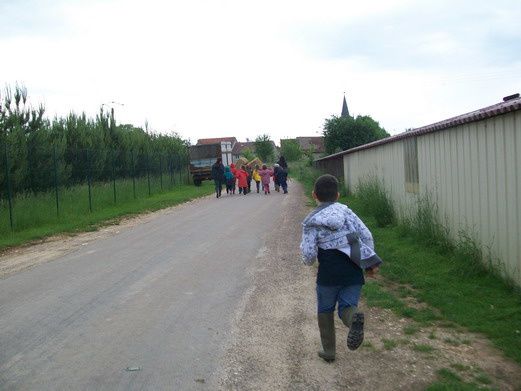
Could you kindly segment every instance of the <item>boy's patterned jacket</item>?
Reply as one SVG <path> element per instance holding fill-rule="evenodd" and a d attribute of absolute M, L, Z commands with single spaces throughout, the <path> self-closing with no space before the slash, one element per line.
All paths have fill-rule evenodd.
<path fill-rule="evenodd" d="M 326 250 L 331 249 L 336 249 L 341 251 L 348 255 L 351 259 L 354 262 L 364 270 L 378 265 L 383 262 L 376 254 L 374 250 L 374 244 L 372 234 L 358 216 L 345 205 L 337 202 L 330 203 L 322 203 L 312 212 L 307 216 L 303 222 L 303 232 L 300 247 L 302 255 L 302 262 L 307 265 L 313 264 L 318 252 L 318 247 Z"/>

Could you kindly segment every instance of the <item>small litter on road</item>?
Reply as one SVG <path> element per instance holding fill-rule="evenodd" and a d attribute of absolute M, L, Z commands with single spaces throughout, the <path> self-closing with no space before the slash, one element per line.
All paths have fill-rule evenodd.
<path fill-rule="evenodd" d="M 126 367 L 125 370 L 129 372 L 139 371 L 143 369 L 142 368 L 137 366 L 133 367 Z"/>
<path fill-rule="evenodd" d="M 205 379 L 201 378 L 197 379 L 195 379 L 195 382 L 200 383 L 205 383 Z"/>

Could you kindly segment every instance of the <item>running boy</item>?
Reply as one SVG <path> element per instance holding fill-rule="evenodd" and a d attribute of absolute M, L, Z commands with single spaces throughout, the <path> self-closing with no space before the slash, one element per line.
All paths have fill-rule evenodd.
<path fill-rule="evenodd" d="M 336 347 L 335 342 L 334 311 L 338 301 L 338 314 L 344 325 L 348 327 L 347 346 L 351 351 L 357 349 L 363 341 L 364 333 L 364 314 L 357 309 L 364 278 L 364 269 L 370 275 L 374 275 L 382 261 L 375 253 L 372 235 L 362 221 L 347 206 L 337 202 L 339 196 L 337 179 L 331 175 L 322 175 L 315 183 L 312 195 L 318 203 L 318 207 L 306 217 L 303 223 L 303 232 L 301 246 L 303 264 L 312 265 L 317 257 L 319 264 L 317 278 L 317 286 L 318 322 L 323 350 L 317 354 L 328 363 L 335 360 Z"/>

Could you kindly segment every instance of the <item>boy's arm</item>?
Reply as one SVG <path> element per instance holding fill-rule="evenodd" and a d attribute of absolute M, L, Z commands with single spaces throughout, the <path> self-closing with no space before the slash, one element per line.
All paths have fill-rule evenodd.
<path fill-rule="evenodd" d="M 353 212 L 354 224 L 356 229 L 359 234 L 360 238 L 360 240 L 374 251 L 374 242 L 373 237 L 370 231 L 369 230 L 359 217 L 354 213 Z"/>
<path fill-rule="evenodd" d="M 303 264 L 307 265 L 311 265 L 315 262 L 317 255 L 318 251 L 317 240 L 317 232 L 315 229 L 303 226 L 302 240 L 300 245 L 301 255 L 301 260 Z"/>

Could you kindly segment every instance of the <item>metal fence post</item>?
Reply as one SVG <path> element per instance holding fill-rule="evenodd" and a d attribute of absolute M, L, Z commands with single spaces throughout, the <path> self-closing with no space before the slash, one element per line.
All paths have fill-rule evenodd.
<path fill-rule="evenodd" d="M 146 164 L 147 168 L 147 175 L 148 187 L 148 191 L 149 197 L 151 194 L 151 190 L 150 177 L 149 160 L 149 152 L 147 152 Z"/>
<path fill-rule="evenodd" d="M 87 148 L 86 152 L 87 162 L 87 172 L 88 188 L 89 208 L 90 212 L 92 212 L 92 203 L 91 184 L 91 166 L 89 156 L 89 151 Z"/>
<path fill-rule="evenodd" d="M 57 217 L 59 217 L 59 200 L 58 181 L 58 177 L 57 160 L 56 151 L 56 147 L 54 144 L 53 149 L 53 153 L 54 173 L 54 185 L 55 189 L 56 207 Z"/>
<path fill-rule="evenodd" d="M 160 169 L 160 186 L 162 192 L 163 190 L 163 178 L 162 174 L 163 176 L 162 167 L 162 156 L 160 153 L 159 157 Z"/>
<path fill-rule="evenodd" d="M 113 197 L 114 203 L 115 205 L 117 201 L 116 198 L 116 184 L 115 165 L 115 152 L 113 149 L 112 154 L 112 170 L 113 188 Z"/>
<path fill-rule="evenodd" d="M 173 181 L 172 168 L 172 160 L 171 156 L 168 156 L 167 154 L 167 158 L 170 181 L 170 188 L 172 188 Z"/>
<path fill-rule="evenodd" d="M 13 218 L 12 201 L 11 186 L 10 184 L 9 167 L 8 152 L 7 141 L 5 144 L 5 160 L 6 174 L 5 172 L 6 178 L 6 182 L 8 201 L 9 210 L 10 226 L 11 230 L 13 230 Z"/>
<path fill-rule="evenodd" d="M 179 185 L 183 184 L 182 183 L 182 171 L 181 162 L 179 156 L 178 156 L 176 160 L 178 161 L 179 175 Z"/>
<path fill-rule="evenodd" d="M 132 172 L 133 190 L 133 196 L 135 200 L 136 198 L 136 192 L 135 173 L 135 168 L 134 153 L 132 149 L 131 151 L 131 156 Z"/>

